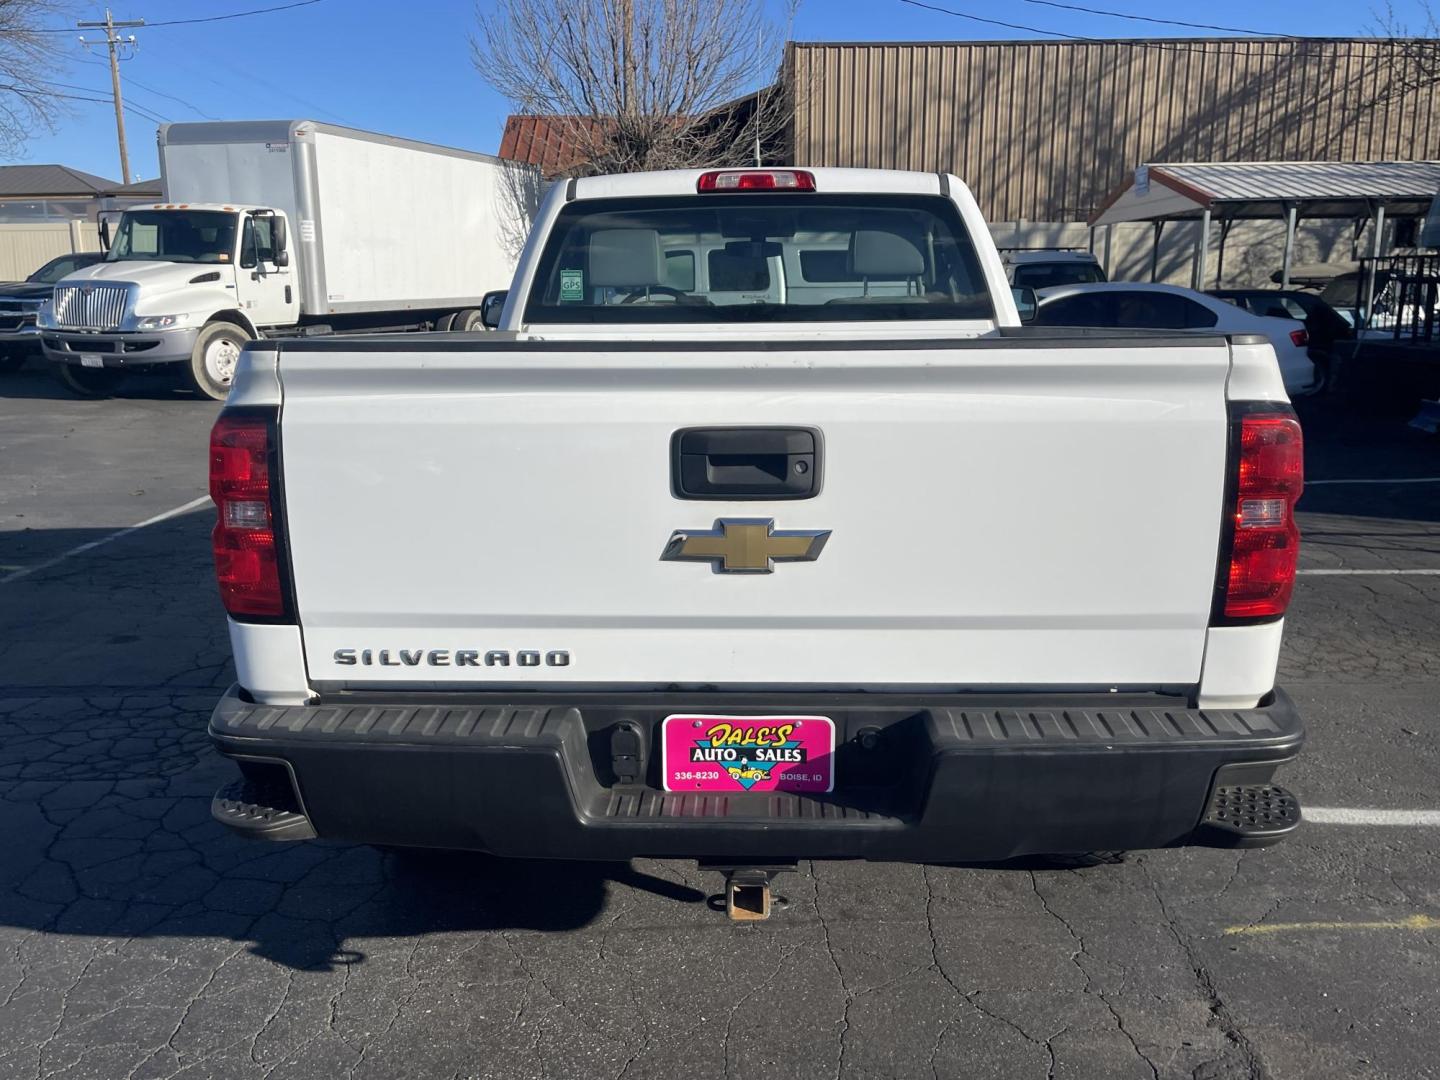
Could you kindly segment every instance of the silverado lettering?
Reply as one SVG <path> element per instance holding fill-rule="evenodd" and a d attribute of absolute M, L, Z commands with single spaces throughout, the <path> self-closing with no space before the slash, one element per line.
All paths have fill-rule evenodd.
<path fill-rule="evenodd" d="M 480 650 L 417 649 L 409 650 L 338 648 L 333 651 L 333 662 L 339 666 L 450 666 L 473 667 L 482 666 Z M 519 666 L 533 667 L 540 666 L 563 667 L 570 665 L 570 652 L 566 650 L 522 650 L 514 654 Z M 483 666 L 510 666 L 512 653 L 507 650 L 491 650 L 483 653 Z"/>

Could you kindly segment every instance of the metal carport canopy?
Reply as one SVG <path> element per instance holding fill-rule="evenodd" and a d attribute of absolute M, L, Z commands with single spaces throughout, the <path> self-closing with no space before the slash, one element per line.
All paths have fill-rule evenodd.
<path fill-rule="evenodd" d="M 1164 221 L 1199 218 L 1203 227 L 1197 244 L 1193 285 L 1204 288 L 1211 219 L 1218 216 L 1222 223 L 1221 260 L 1229 224 L 1235 220 L 1283 218 L 1287 224 L 1281 283 L 1287 286 L 1297 219 L 1302 218 L 1374 219 L 1373 248 L 1377 256 L 1386 213 L 1396 216 L 1424 216 L 1440 186 L 1440 161 L 1360 162 L 1305 162 L 1154 163 L 1138 167 L 1128 181 L 1110 194 L 1088 221 L 1091 226 L 1141 221 L 1154 221 L 1156 230 L 1154 268 Z"/>

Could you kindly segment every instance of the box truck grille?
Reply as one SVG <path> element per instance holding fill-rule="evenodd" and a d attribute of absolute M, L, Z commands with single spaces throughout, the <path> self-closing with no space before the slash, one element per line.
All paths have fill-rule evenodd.
<path fill-rule="evenodd" d="M 54 289 L 55 322 L 59 327 L 100 330 L 112 330 L 118 328 L 123 318 L 128 290 L 125 286 L 111 285 L 63 286 Z"/>

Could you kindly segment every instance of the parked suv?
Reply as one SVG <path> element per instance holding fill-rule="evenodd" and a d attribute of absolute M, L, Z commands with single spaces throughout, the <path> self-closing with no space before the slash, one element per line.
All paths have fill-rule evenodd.
<path fill-rule="evenodd" d="M 1084 251 L 1061 249 L 1001 249 L 1002 262 L 1011 285 L 1020 288 L 1042 289 L 1072 284 L 1087 284 L 1107 281 L 1107 274 L 1094 255 Z"/>
<path fill-rule="evenodd" d="M 42 353 L 36 321 L 36 314 L 42 302 L 51 295 L 53 285 L 67 275 L 101 260 L 104 252 L 78 252 L 59 256 L 47 262 L 23 281 L 0 285 L 0 372 L 19 370 L 27 358 Z"/>

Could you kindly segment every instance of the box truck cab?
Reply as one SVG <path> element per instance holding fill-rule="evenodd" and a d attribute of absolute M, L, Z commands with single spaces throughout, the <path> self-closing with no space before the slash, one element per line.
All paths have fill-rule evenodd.
<path fill-rule="evenodd" d="M 272 328 L 296 326 L 300 307 L 288 245 L 289 227 L 285 212 L 268 207 L 243 207 L 219 204 L 159 204 L 127 210 L 120 219 L 106 259 L 61 279 L 40 319 L 48 352 L 86 371 L 111 372 L 122 366 L 198 362 L 193 375 L 209 396 L 222 396 L 232 379 L 242 346 Z"/>
<path fill-rule="evenodd" d="M 212 399 L 226 397 L 243 344 L 256 338 L 318 333 L 421 329 L 481 330 L 481 297 L 509 282 L 538 192 L 537 175 L 529 168 L 484 155 L 305 121 L 248 121 L 165 125 L 158 134 L 165 202 L 126 209 L 114 231 L 105 261 L 63 278 L 38 317 L 45 354 L 71 389 L 89 395 L 107 394 L 127 371 L 181 364 L 193 388 Z"/>

